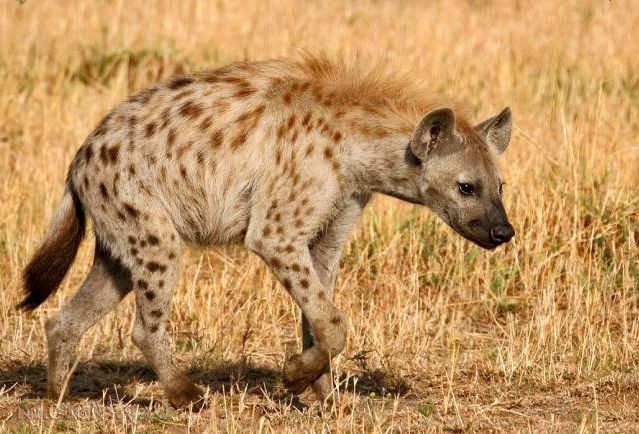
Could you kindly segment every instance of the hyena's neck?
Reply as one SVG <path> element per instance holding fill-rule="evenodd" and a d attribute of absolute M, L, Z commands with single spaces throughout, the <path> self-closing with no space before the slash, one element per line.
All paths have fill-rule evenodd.
<path fill-rule="evenodd" d="M 419 169 L 420 162 L 411 152 L 409 146 L 411 136 L 407 134 L 396 134 L 380 139 L 365 139 L 359 138 L 353 141 L 353 146 L 357 154 L 352 165 L 354 180 L 362 190 L 367 190 L 392 196 L 409 202 L 420 203 L 420 194 L 418 186 L 415 181 L 417 178 L 416 174 Z"/>

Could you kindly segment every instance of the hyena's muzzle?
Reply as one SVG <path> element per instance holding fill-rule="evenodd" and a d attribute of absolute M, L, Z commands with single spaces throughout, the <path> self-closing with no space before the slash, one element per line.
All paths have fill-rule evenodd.
<path fill-rule="evenodd" d="M 503 205 L 501 201 L 494 201 L 487 207 L 488 209 L 480 215 L 469 219 L 465 219 L 461 216 L 450 212 L 446 213 L 448 218 L 447 221 L 453 229 L 465 238 L 485 249 L 491 250 L 511 240 L 515 234 L 515 230 L 509 221 Z"/>

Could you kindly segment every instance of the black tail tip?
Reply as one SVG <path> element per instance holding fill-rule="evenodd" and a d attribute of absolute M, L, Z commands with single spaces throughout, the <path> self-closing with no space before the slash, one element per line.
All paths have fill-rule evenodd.
<path fill-rule="evenodd" d="M 32 296 L 32 294 L 30 294 L 27 296 L 15 306 L 16 309 L 30 312 L 34 310 L 44 302 L 44 300 L 40 300 L 36 297 Z"/>
<path fill-rule="evenodd" d="M 33 311 L 45 301 L 47 297 L 47 295 L 31 290 L 27 287 L 25 287 L 25 291 L 26 295 L 24 297 L 20 302 L 15 305 L 16 309 L 26 311 Z"/>
<path fill-rule="evenodd" d="M 46 279 L 38 278 L 38 275 L 33 273 L 33 267 L 30 263 L 24 271 L 23 276 L 24 298 L 16 306 L 17 309 L 25 311 L 32 311 L 44 303 L 51 293 L 53 288 L 57 287 L 56 282 L 51 282 Z"/>

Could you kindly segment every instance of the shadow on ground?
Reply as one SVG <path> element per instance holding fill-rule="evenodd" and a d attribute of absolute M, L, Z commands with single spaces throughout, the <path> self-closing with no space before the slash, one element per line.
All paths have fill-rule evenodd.
<path fill-rule="evenodd" d="M 126 398 L 126 387 L 135 383 L 148 383 L 158 380 L 148 365 L 142 361 L 122 361 L 98 360 L 79 363 L 70 381 L 70 398 L 75 399 L 105 400 L 105 402 Z M 265 367 L 255 366 L 247 362 L 221 361 L 214 367 L 194 367 L 188 371 L 188 376 L 197 383 L 209 387 L 212 393 L 228 392 L 232 387 L 253 395 L 261 395 L 265 392 L 280 399 L 290 399 L 291 395 L 286 392 L 282 384 L 280 371 Z M 41 363 L 28 363 L 12 361 L 0 368 L 0 389 L 11 390 L 5 396 L 15 394 L 27 399 L 42 398 L 46 397 L 46 366 Z M 378 396 L 395 395 L 405 395 L 409 389 L 408 385 L 401 377 L 388 374 L 381 370 L 368 370 L 352 375 L 341 375 L 340 380 L 340 387 L 351 393 L 367 396 L 374 394 Z"/>

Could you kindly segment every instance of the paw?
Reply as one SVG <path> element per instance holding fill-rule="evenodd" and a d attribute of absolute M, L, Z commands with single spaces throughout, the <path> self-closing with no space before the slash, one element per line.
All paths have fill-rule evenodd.
<path fill-rule="evenodd" d="M 330 372 L 322 374 L 317 380 L 315 380 L 312 386 L 317 398 L 324 406 L 331 407 L 335 404 L 335 397 L 333 380 Z"/>
<path fill-rule="evenodd" d="M 191 404 L 193 411 L 198 411 L 202 409 L 204 405 L 204 393 L 201 388 L 189 381 L 182 381 L 176 385 L 172 385 L 166 389 L 167 398 L 172 406 L 177 409 L 187 408 Z"/>
<path fill-rule="evenodd" d="M 309 387 L 322 375 L 323 370 L 307 370 L 302 362 L 301 353 L 292 357 L 285 363 L 283 371 L 283 382 L 286 388 L 294 395 L 298 395 L 302 393 Z"/>
<path fill-rule="evenodd" d="M 288 375 L 285 372 L 283 382 L 288 391 L 295 395 L 298 395 L 304 392 L 307 388 L 311 386 L 314 380 L 315 376 L 305 375 L 300 376 Z"/>

